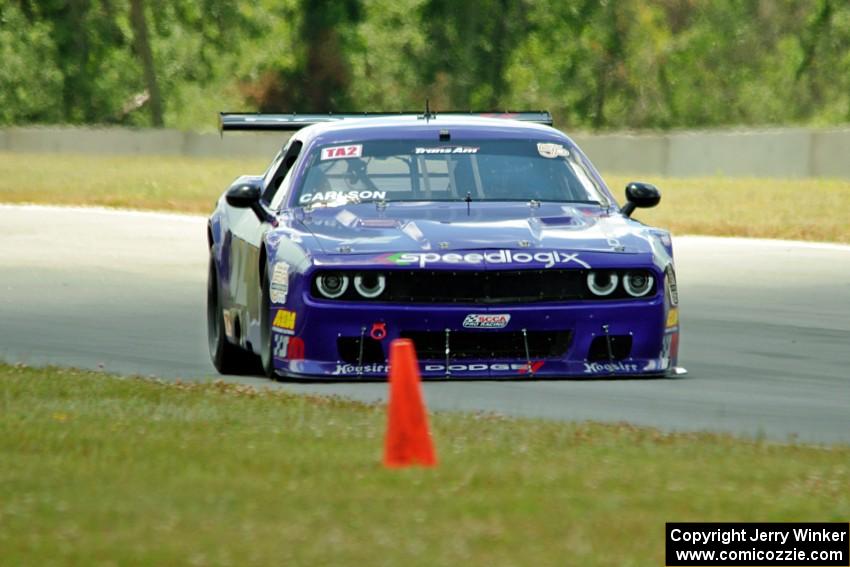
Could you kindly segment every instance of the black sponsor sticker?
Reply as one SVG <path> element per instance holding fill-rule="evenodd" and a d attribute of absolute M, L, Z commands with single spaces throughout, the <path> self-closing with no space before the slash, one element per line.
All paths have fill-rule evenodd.
<path fill-rule="evenodd" d="M 846 566 L 850 565 L 850 526 L 846 523 L 666 523 L 666 563 L 667 567 L 682 566 Z"/>

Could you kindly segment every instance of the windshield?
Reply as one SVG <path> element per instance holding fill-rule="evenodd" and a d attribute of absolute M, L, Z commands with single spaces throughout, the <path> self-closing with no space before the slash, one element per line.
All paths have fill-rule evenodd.
<path fill-rule="evenodd" d="M 380 140 L 318 147 L 308 159 L 306 176 L 296 194 L 296 203 L 301 206 L 321 206 L 367 201 L 453 201 L 470 199 L 476 201 L 530 200 L 608 204 L 604 191 L 597 185 L 583 163 L 563 144 L 530 140 L 469 140 L 445 142 L 417 140 Z"/>

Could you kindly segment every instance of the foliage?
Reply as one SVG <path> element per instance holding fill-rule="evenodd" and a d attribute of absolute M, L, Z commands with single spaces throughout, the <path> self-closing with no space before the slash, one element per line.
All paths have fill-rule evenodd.
<path fill-rule="evenodd" d="M 347 55 L 356 49 L 357 40 L 354 29 L 361 16 L 360 0 L 298 0 L 296 5 L 282 11 L 282 17 L 296 23 L 289 29 L 295 40 L 289 44 L 293 56 L 285 67 L 273 67 L 264 75 L 264 80 L 249 98 L 261 111 L 273 111 L 283 108 L 298 109 L 304 112 L 329 112 L 335 109 L 349 108 L 350 67 Z"/>
<path fill-rule="evenodd" d="M 514 106 L 536 105 L 551 108 L 563 124 L 576 127 L 659 128 L 739 124 L 836 123 L 850 120 L 850 5 L 829 0 L 767 0 L 744 2 L 733 0 L 666 0 L 650 3 L 634 0 L 606 3 L 587 0 L 583 3 L 557 3 L 538 8 L 531 16 L 533 30 L 514 54 L 514 63 L 509 71 Z M 802 66 L 804 51 L 810 54 L 811 64 Z"/>
<path fill-rule="evenodd" d="M 435 108 L 548 108 L 561 126 L 584 129 L 703 127 L 736 124 L 833 124 L 850 122 L 850 4 L 841 0 L 583 0 L 555 3 L 530 0 L 341 0 L 201 0 L 131 0 L 144 8 L 157 86 L 162 95 L 166 126 L 186 128 L 213 128 L 217 109 L 300 111 L 419 109 L 429 97 Z M 151 124 L 149 114 L 131 103 L 151 88 L 130 17 L 130 0 L 10 0 L 0 6 L 0 123 L 96 123 Z"/>
<path fill-rule="evenodd" d="M 519 0 L 478 0 L 467 2 L 455 2 L 451 0 L 428 0 L 420 9 L 422 24 L 430 50 L 421 60 L 426 82 L 442 88 L 443 92 L 434 93 L 439 106 L 448 106 L 459 102 L 463 108 L 487 109 L 498 108 L 507 93 L 508 88 L 505 73 L 511 54 L 527 31 L 527 17 L 530 2 Z M 486 13 L 491 17 L 480 17 Z"/>
<path fill-rule="evenodd" d="M 351 54 L 350 61 L 352 77 L 350 94 L 358 109 L 396 111 L 422 109 L 427 92 L 423 84 L 422 73 L 427 41 L 419 24 L 419 10 L 424 0 L 371 0 L 364 3 L 364 15 L 355 32 L 360 39 L 360 49 Z"/>
<path fill-rule="evenodd" d="M 62 73 L 57 64 L 56 48 L 50 36 L 50 25 L 40 22 L 28 26 L 24 15 L 11 4 L 0 5 L 0 92 L 0 124 L 19 122 L 55 122 L 63 119 L 63 112 L 57 103 L 62 100 Z M 38 67 L 39 73 L 33 72 Z"/>

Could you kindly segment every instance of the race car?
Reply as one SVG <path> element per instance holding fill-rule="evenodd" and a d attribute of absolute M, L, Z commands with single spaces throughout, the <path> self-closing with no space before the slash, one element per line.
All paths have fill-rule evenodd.
<path fill-rule="evenodd" d="M 390 342 L 401 337 L 413 341 L 423 379 L 473 379 L 662 376 L 681 372 L 677 366 L 679 335 L 678 298 L 670 233 L 630 218 L 636 207 L 654 207 L 661 198 L 657 187 L 633 181 L 625 189 L 626 202 L 621 208 L 592 164 L 569 137 L 552 127 L 549 112 L 485 113 L 426 113 L 342 115 L 256 114 L 221 113 L 222 130 L 277 130 L 294 132 L 262 175 L 242 175 L 224 192 L 209 220 L 208 341 L 213 364 L 220 373 L 250 373 L 252 368 L 278 379 L 337 380 L 386 378 Z"/>

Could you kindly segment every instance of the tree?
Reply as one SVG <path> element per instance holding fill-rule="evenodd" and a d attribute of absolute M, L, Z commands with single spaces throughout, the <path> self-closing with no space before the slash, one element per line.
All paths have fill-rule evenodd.
<path fill-rule="evenodd" d="M 330 112 L 351 109 L 349 59 L 356 46 L 356 24 L 360 21 L 362 10 L 360 0 L 299 0 L 295 11 L 285 14 L 287 18 L 299 22 L 296 29 L 294 45 L 290 46 L 295 55 L 294 63 L 291 67 L 270 69 L 245 89 L 248 97 L 262 111 Z"/>
<path fill-rule="evenodd" d="M 130 19 L 133 31 L 134 39 L 133 43 L 136 56 L 141 60 L 144 76 L 144 80 L 149 98 L 149 107 L 153 126 L 160 127 L 164 125 L 162 98 L 160 92 L 156 74 L 153 56 L 148 35 L 148 29 L 144 7 L 143 0 L 130 0 Z"/>
<path fill-rule="evenodd" d="M 127 58 L 122 52 L 126 46 L 125 39 L 116 21 L 106 16 L 111 5 L 109 0 L 101 0 L 97 3 L 87 0 L 44 0 L 37 2 L 19 0 L 20 9 L 32 27 L 45 26 L 50 29 L 50 37 L 55 55 L 53 62 L 61 73 L 61 99 L 55 102 L 62 110 L 62 120 L 74 123 L 100 122 L 115 116 L 121 105 L 121 98 L 129 95 L 133 88 L 130 68 L 125 65 Z"/>
<path fill-rule="evenodd" d="M 23 10 L 12 4 L 0 5 L 0 93 L 0 125 L 39 122 L 55 123 L 63 121 L 64 117 L 62 104 L 63 78 L 57 63 L 56 51 L 49 24 L 28 19 Z M 36 74 L 32 69 L 39 69 Z"/>
<path fill-rule="evenodd" d="M 471 0 L 463 3 L 450 0 L 428 0 L 421 8 L 421 22 L 426 35 L 428 49 L 415 64 L 422 69 L 423 81 L 431 86 L 431 96 L 440 107 L 504 109 L 507 86 L 505 74 L 515 47 L 528 32 L 528 18 L 529 6 L 527 2 L 514 0 Z"/>
<path fill-rule="evenodd" d="M 481 108 L 548 108 L 562 127 L 592 129 L 706 127 L 736 124 L 840 123 L 850 121 L 850 2 L 838 0 L 581 0 L 544 3 L 527 0 L 143 0 L 0 0 L 0 123 L 108 123 L 212 128 L 216 109 L 246 107 L 269 111 L 407 110 L 421 108 L 427 96 L 435 110 Z M 126 111 L 143 99 L 148 108 Z"/>

